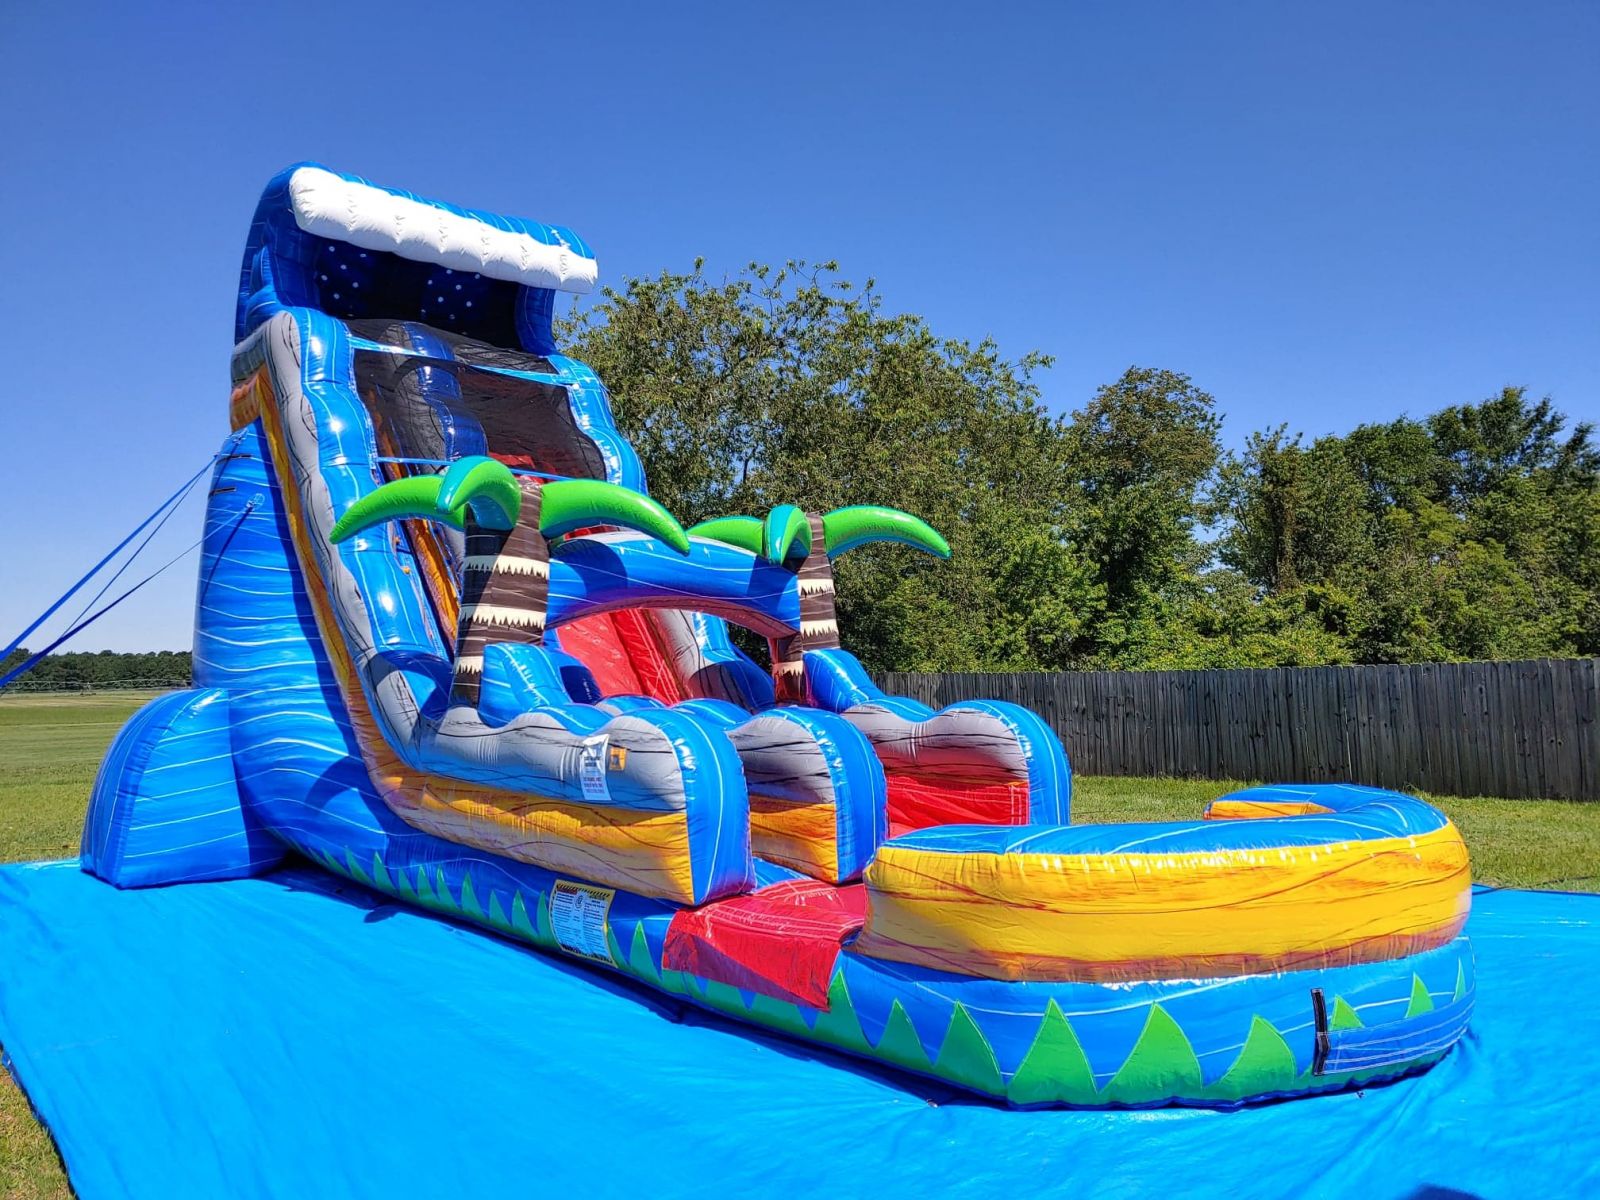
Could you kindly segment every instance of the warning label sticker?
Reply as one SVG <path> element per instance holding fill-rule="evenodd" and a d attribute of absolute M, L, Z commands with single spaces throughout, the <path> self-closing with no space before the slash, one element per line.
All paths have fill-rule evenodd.
<path fill-rule="evenodd" d="M 615 890 L 559 879 L 554 885 L 550 900 L 551 929 L 560 949 L 576 956 L 615 965 L 610 948 L 608 933 L 609 909 L 615 894 Z"/>
<path fill-rule="evenodd" d="M 580 782 L 584 799 L 592 801 L 609 802 L 610 798 L 606 775 L 608 763 L 608 738 L 605 734 L 584 738 L 580 748 Z"/>

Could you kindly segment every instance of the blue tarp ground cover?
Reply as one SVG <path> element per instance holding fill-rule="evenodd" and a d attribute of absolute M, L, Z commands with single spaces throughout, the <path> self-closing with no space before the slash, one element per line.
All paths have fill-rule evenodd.
<path fill-rule="evenodd" d="M 1479 1010 L 1470 1037 L 1428 1076 L 1363 1093 L 1305 1099 L 1233 1112 L 1012 1112 L 678 1007 L 610 977 L 396 905 L 307 867 L 256 879 L 121 893 L 65 864 L 0 867 L 0 1045 L 56 1139 L 80 1197 L 396 1197 L 608 1196 L 962 1198 L 1204 1196 L 1510 1197 L 1600 1195 L 1600 896 L 1480 891 L 1470 927 L 1479 959 Z"/>

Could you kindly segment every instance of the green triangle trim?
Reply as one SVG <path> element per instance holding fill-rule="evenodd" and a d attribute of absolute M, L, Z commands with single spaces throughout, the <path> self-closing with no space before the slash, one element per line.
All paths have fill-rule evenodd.
<path fill-rule="evenodd" d="M 650 951 L 642 922 L 636 924 L 627 959 L 627 966 L 631 973 L 644 980 L 654 983 L 660 983 L 660 975 Z"/>
<path fill-rule="evenodd" d="M 740 989 L 718 980 L 707 980 L 705 984 L 704 998 L 706 1002 L 719 1009 L 737 1015 L 745 1015 L 749 1010 Z"/>
<path fill-rule="evenodd" d="M 661 986 L 663 990 L 669 993 L 681 995 L 690 995 L 690 990 L 685 973 L 669 969 L 662 969 L 661 974 Z"/>
<path fill-rule="evenodd" d="M 862 1052 L 871 1052 L 865 1039 L 842 973 L 833 975 L 828 994 L 829 1008 L 820 1014 L 811 1033 L 818 1039 L 840 1047 Z"/>
<path fill-rule="evenodd" d="M 987 1040 L 962 1003 L 956 1002 L 950 1023 L 934 1065 L 939 1075 L 974 1089 L 993 1095 L 1004 1094 L 1004 1085 L 994 1053 Z"/>
<path fill-rule="evenodd" d="M 1456 982 L 1452 997 L 1452 1002 L 1459 1002 L 1465 998 L 1467 991 L 1464 962 L 1459 960 Z"/>
<path fill-rule="evenodd" d="M 1233 1064 L 1222 1078 L 1205 1090 L 1206 1099 L 1239 1100 L 1251 1097 L 1287 1092 L 1294 1089 L 1299 1073 L 1293 1051 L 1272 1024 L 1259 1016 L 1254 1016 L 1245 1042 Z"/>
<path fill-rule="evenodd" d="M 500 899 L 500 892 L 491 889 L 489 896 L 489 901 L 486 919 L 492 926 L 503 931 L 510 929 L 510 924 Z"/>
<path fill-rule="evenodd" d="M 879 1058 L 905 1068 L 925 1072 L 932 1072 L 933 1064 L 907 1013 L 897 998 L 892 1004 L 888 1020 L 882 1034 L 873 1051 Z"/>
<path fill-rule="evenodd" d="M 543 893 L 536 893 L 534 915 L 536 940 L 547 946 L 555 945 L 555 938 L 550 924 L 549 913 L 549 906 Z"/>
<path fill-rule="evenodd" d="M 396 870 L 397 890 L 400 896 L 407 900 L 414 902 L 418 899 L 417 893 L 410 880 L 408 870 L 403 867 Z"/>
<path fill-rule="evenodd" d="M 356 880 L 367 886 L 374 886 L 374 881 L 356 862 L 351 851 L 347 849 L 345 853 L 345 868 L 347 873 Z"/>
<path fill-rule="evenodd" d="M 1125 1105 L 1148 1104 L 1175 1097 L 1193 1097 L 1203 1090 L 1200 1065 L 1187 1037 L 1174 1019 L 1158 1004 L 1153 1003 L 1143 1029 L 1133 1049 L 1107 1088 L 1102 1100 Z"/>
<path fill-rule="evenodd" d="M 1353 1007 L 1341 997 L 1336 997 L 1332 1014 L 1329 1023 L 1329 1031 L 1339 1031 L 1363 1028 L 1363 1023 L 1359 1015 Z"/>
<path fill-rule="evenodd" d="M 453 896 L 444 870 L 441 866 L 436 870 L 435 881 L 436 899 L 441 905 L 453 910 L 457 910 L 458 906 Z"/>
<path fill-rule="evenodd" d="M 796 1004 L 757 992 L 749 1014 L 755 1019 L 778 1030 L 802 1037 L 809 1037 L 811 1032 Z"/>
<path fill-rule="evenodd" d="M 510 916 L 510 923 L 512 930 L 529 941 L 538 941 L 536 931 L 530 920 L 522 892 L 518 889 L 513 895 Z"/>
<path fill-rule="evenodd" d="M 1428 991 L 1418 975 L 1414 974 L 1410 1000 L 1405 1017 L 1409 1018 L 1425 1014 L 1434 1010 L 1434 1004 Z"/>
<path fill-rule="evenodd" d="M 430 884 L 426 866 L 419 868 L 416 886 L 416 893 L 419 903 L 430 907 L 434 902 L 434 894 Z"/>
<path fill-rule="evenodd" d="M 485 913 L 476 896 L 473 886 L 470 871 L 464 873 L 461 891 L 460 907 L 467 915 L 480 920 L 484 919 Z"/>
<path fill-rule="evenodd" d="M 1051 999 L 1033 1042 L 1007 1088 L 1006 1095 L 1011 1102 L 1019 1105 L 1057 1103 L 1089 1105 L 1096 1101 L 1098 1094 L 1090 1064 L 1077 1036 L 1055 1000 Z"/>

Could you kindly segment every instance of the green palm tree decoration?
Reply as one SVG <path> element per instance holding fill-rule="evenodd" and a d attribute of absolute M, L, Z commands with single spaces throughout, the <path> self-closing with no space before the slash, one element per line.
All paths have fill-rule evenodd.
<path fill-rule="evenodd" d="M 464 531 L 472 523 L 483 529 L 507 533 L 517 526 L 526 493 L 517 476 L 501 462 L 481 455 L 456 460 L 443 474 L 411 476 L 386 483 L 353 503 L 332 527 L 329 540 L 337 544 L 370 527 L 392 519 L 434 519 Z M 687 555 L 689 548 L 687 535 L 675 518 L 655 500 L 641 493 L 605 481 L 574 479 L 545 482 L 530 481 L 539 497 L 538 531 L 548 540 L 587 526 L 618 525 L 648 533 Z"/>
<path fill-rule="evenodd" d="M 453 691 L 458 698 L 477 703 L 485 645 L 492 643 L 542 644 L 547 610 L 551 540 L 593 526 L 621 526 L 647 533 L 687 555 L 690 541 L 680 524 L 655 499 L 601 480 L 542 481 L 517 476 L 494 458 L 474 456 L 455 461 L 442 475 L 411 476 L 390 482 L 359 498 L 341 515 L 329 535 L 335 545 L 378 524 L 397 519 L 435 520 L 466 532 L 466 554 L 458 620 Z"/>
<path fill-rule="evenodd" d="M 772 563 L 795 569 L 800 601 L 799 629 L 787 637 L 769 640 L 779 701 L 802 704 L 806 699 L 803 663 L 805 651 L 839 648 L 839 640 L 831 559 L 871 542 L 888 541 L 910 546 L 944 559 L 951 553 L 946 540 L 927 522 L 903 510 L 877 505 L 848 506 L 822 515 L 808 514 L 792 504 L 773 507 L 766 519 L 736 515 L 712 519 L 692 526 L 689 533 L 736 546 Z"/>
<path fill-rule="evenodd" d="M 917 548 L 941 558 L 950 557 L 949 544 L 929 523 L 900 509 L 875 505 L 857 505 L 838 509 L 821 516 L 821 541 L 829 559 L 874 541 L 891 541 Z M 812 520 L 798 507 L 786 504 L 774 507 L 766 519 L 737 515 L 711 519 L 692 526 L 689 533 L 730 544 L 775 563 L 804 558 L 812 552 L 814 533 Z"/>

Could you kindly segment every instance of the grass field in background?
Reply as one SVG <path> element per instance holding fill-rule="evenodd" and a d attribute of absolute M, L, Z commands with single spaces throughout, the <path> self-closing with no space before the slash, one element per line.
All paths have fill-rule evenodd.
<path fill-rule="evenodd" d="M 109 741 L 121 724 L 152 695 L 148 693 L 99 693 L 0 697 L 0 861 L 59 858 L 75 855 L 90 785 Z M 60 1200 L 72 1194 L 50 1138 L 33 1118 L 28 1102 L 7 1073 L 0 1071 L 0 1196 L 10 1200 Z"/>
<path fill-rule="evenodd" d="M 76 854 L 90 785 L 109 742 L 119 727 L 155 693 L 106 692 L 83 695 L 70 694 L 0 697 L 0 861 L 61 858 Z"/>
<path fill-rule="evenodd" d="M 86 695 L 28 695 L 0 698 L 0 862 L 75 856 L 88 792 L 100 760 L 115 731 L 151 693 L 98 693 Z M 1472 852 L 1474 879 L 1487 884 L 1600 892 L 1600 803 L 1430 797 L 1456 821 Z M 1238 782 L 1100 777 L 1075 779 L 1072 806 L 1074 822 L 1140 821 L 1196 818 L 1208 800 L 1244 784 Z M 26 1101 L 4 1073 L 0 1071 L 0 1196 L 12 1200 L 51 1200 L 71 1194 L 49 1138 L 32 1118 Z"/>
<path fill-rule="evenodd" d="M 1444 810 L 1457 825 L 1469 847 L 1474 882 L 1505 887 L 1600 892 L 1600 802 L 1445 797 L 1417 791 L 1420 796 Z M 1190 819 L 1198 816 L 1207 802 L 1230 790 L 1248 785 L 1242 782 L 1140 778 L 1083 777 L 1073 781 L 1072 823 Z"/>

